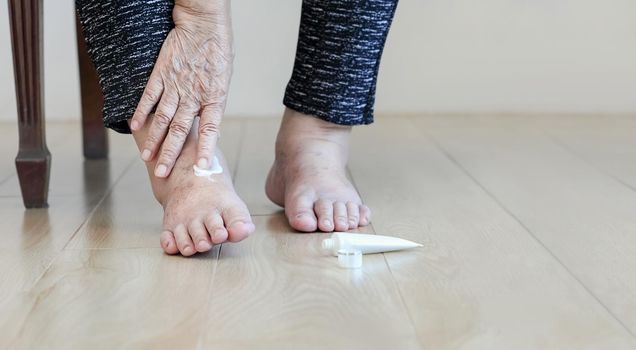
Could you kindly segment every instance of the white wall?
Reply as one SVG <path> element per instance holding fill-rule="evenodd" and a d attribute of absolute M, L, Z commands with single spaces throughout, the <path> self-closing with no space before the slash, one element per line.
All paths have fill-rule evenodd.
<path fill-rule="evenodd" d="M 393 112 L 632 112 L 636 111 L 636 0 L 402 0 L 385 50 L 378 89 L 377 110 L 382 113 Z M 238 52 L 227 115 L 274 115 L 280 113 L 283 90 L 291 71 L 299 18 L 300 0 L 258 1 L 233 1 L 234 23 Z M 74 41 L 73 0 L 50 0 L 45 2 L 45 59 L 46 113 L 48 119 L 76 119 L 79 114 L 77 66 Z M 15 120 L 15 102 L 6 4 L 0 5 L 0 120 Z"/>

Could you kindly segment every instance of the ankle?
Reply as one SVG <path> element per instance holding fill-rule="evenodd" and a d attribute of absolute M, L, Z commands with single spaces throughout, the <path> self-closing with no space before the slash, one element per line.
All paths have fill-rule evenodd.
<path fill-rule="evenodd" d="M 352 128 L 351 126 L 341 125 L 336 124 L 325 121 L 315 116 L 308 115 L 288 108 L 286 108 L 283 117 L 277 137 L 276 142 L 276 147 L 277 153 L 281 150 L 291 147 L 300 147 L 307 143 L 309 140 L 335 142 L 343 146 L 347 147 Z"/>

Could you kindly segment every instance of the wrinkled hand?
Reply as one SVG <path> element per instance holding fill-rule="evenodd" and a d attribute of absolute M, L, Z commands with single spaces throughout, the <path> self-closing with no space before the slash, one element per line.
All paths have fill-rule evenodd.
<path fill-rule="evenodd" d="M 210 167 L 216 146 L 228 91 L 232 69 L 233 54 L 229 8 L 221 8 L 214 14 L 200 12 L 178 5 L 178 0 L 173 11 L 175 27 L 168 35 L 161 49 L 153 70 L 130 124 L 133 131 L 141 129 L 156 105 L 147 138 L 142 149 L 142 159 L 149 161 L 158 156 L 154 176 L 167 177 L 171 171 L 191 130 L 195 118 L 199 116 L 197 152 L 197 166 L 206 169 Z"/>

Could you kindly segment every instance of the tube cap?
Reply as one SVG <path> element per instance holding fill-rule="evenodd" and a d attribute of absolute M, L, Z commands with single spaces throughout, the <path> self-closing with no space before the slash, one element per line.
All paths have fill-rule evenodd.
<path fill-rule="evenodd" d="M 362 253 L 360 250 L 340 249 L 337 253 L 338 258 L 338 262 L 341 267 L 351 269 L 356 269 L 362 267 Z"/>

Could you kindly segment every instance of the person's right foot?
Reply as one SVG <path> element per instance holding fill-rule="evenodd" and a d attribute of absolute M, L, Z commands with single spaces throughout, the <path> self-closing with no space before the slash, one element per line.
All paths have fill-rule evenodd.
<path fill-rule="evenodd" d="M 196 150 L 196 134 L 191 133 L 168 178 L 159 178 L 154 175 L 156 162 L 152 161 L 146 163 L 153 191 L 156 198 L 164 208 L 163 231 L 160 238 L 162 247 L 167 254 L 179 254 L 190 256 L 196 253 L 210 250 L 214 244 L 219 244 L 226 241 L 237 242 L 244 239 L 255 230 L 247 207 L 235 192 L 226 163 L 220 151 L 216 153 L 224 170 L 223 174 L 212 175 L 211 178 L 194 176 L 192 166 L 195 162 Z M 143 146 L 142 142 L 146 139 L 147 127 L 132 133 L 139 147 Z M 197 126 L 193 125 L 193 130 L 197 131 Z"/>

